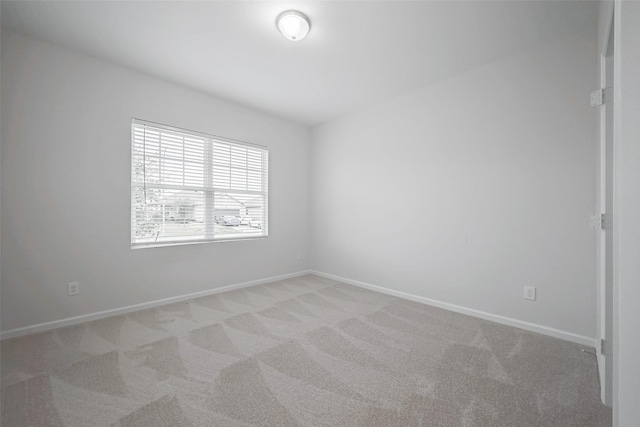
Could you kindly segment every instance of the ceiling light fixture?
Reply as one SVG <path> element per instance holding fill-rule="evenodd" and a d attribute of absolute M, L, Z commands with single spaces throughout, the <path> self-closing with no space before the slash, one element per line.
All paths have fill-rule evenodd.
<path fill-rule="evenodd" d="M 295 10 L 289 10 L 280 14 L 277 19 L 277 25 L 282 34 L 288 39 L 292 41 L 298 41 L 303 39 L 308 33 L 310 29 L 310 22 L 307 16 Z"/>

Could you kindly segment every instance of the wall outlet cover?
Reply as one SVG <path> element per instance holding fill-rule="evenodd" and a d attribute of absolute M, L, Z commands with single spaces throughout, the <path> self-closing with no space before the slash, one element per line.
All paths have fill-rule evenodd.
<path fill-rule="evenodd" d="M 525 286 L 524 289 L 524 297 L 525 299 L 535 301 L 536 299 L 536 289 L 535 287 Z"/>
<path fill-rule="evenodd" d="M 68 294 L 69 296 L 78 295 L 80 292 L 80 286 L 79 282 L 69 282 L 68 285 Z"/>

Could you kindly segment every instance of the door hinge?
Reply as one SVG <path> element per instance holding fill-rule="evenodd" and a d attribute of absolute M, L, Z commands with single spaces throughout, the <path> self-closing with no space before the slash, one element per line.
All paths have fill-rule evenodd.
<path fill-rule="evenodd" d="M 590 105 L 595 107 L 612 102 L 613 98 L 613 87 L 608 87 L 599 89 L 590 93 Z"/>
<path fill-rule="evenodd" d="M 601 339 L 600 342 L 600 354 L 605 355 L 607 355 L 608 351 L 607 350 L 607 342 L 605 339 Z"/>
<path fill-rule="evenodd" d="M 591 215 L 590 218 L 590 223 L 592 228 L 599 229 L 603 229 L 604 223 L 604 214 L 597 214 L 595 215 Z"/>
<path fill-rule="evenodd" d="M 612 230 L 612 216 L 609 214 L 603 213 L 598 215 L 591 215 L 590 218 L 591 227 L 596 229 L 607 230 Z"/>

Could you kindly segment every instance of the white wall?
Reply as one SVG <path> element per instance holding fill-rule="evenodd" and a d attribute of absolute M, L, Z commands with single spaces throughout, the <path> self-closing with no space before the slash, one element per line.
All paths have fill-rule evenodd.
<path fill-rule="evenodd" d="M 614 358 L 614 426 L 624 427 L 637 425 L 640 418 L 640 408 L 638 404 L 640 393 L 640 312 L 640 123 L 640 10 L 640 2 L 615 1 L 615 32 L 614 131 L 616 183 L 614 218 L 615 247 L 617 261 L 614 279 Z"/>
<path fill-rule="evenodd" d="M 306 128 L 269 115 L 19 35 L 3 32 L 2 37 L 2 199 L 1 203 L 2 287 L 2 327 L 4 331 L 36 324 L 298 271 L 306 269 L 308 240 L 309 132 Z M 133 117 L 265 145 L 270 148 L 270 238 L 261 240 L 131 250 L 130 242 L 130 122 Z M 82 294 L 72 297 L 65 295 L 68 281 L 80 281 Z"/>
<path fill-rule="evenodd" d="M 312 130 L 312 268 L 318 271 L 464 307 L 593 338 L 596 332 L 596 304 L 595 233 L 588 222 L 596 207 L 597 161 L 596 111 L 589 106 L 589 93 L 596 85 L 596 33 L 592 31 L 510 57 L 394 99 Z M 538 287 L 537 302 L 523 300 L 523 285 Z"/>

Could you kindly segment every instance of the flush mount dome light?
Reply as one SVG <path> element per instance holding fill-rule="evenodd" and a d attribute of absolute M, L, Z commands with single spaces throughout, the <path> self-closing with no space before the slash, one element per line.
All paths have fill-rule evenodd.
<path fill-rule="evenodd" d="M 298 41 L 303 39 L 308 34 L 310 27 L 309 18 L 300 12 L 292 10 L 288 10 L 280 14 L 277 19 L 277 25 L 282 34 L 288 39 L 292 41 Z"/>

